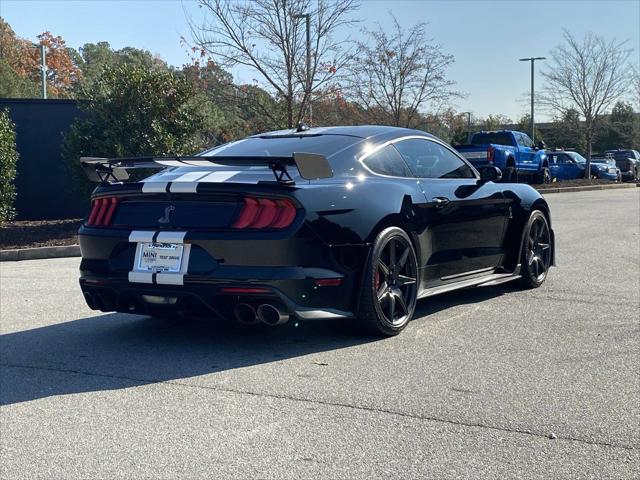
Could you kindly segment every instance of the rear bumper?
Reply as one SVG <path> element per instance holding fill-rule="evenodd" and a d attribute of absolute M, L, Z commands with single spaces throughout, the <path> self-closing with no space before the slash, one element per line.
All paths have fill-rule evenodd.
<path fill-rule="evenodd" d="M 145 314 L 165 313 L 172 311 L 204 316 L 232 317 L 233 307 L 240 302 L 258 305 L 262 303 L 276 303 L 288 313 L 300 319 L 352 317 L 361 273 L 368 251 L 367 245 L 330 246 L 322 242 L 312 233 L 301 230 L 292 237 L 266 240 L 234 238 L 226 239 L 222 235 L 199 232 L 181 232 L 185 235 L 174 235 L 178 242 L 189 246 L 188 266 L 182 275 L 141 273 L 134 270 L 137 241 L 154 232 L 143 232 L 139 239 L 132 231 L 82 227 L 78 235 L 82 256 L 80 271 L 80 285 L 89 307 L 98 310 Z M 318 285 L 318 280 L 339 279 L 340 285 Z"/>
<path fill-rule="evenodd" d="M 197 283 L 186 283 L 180 286 L 170 285 L 152 285 L 136 284 L 120 279 L 83 276 L 80 280 L 80 286 L 88 306 L 95 310 L 150 315 L 178 314 L 229 319 L 233 317 L 233 308 L 240 303 L 246 303 L 256 307 L 262 304 L 276 305 L 284 311 L 302 320 L 308 320 L 332 318 L 353 318 L 352 312 L 323 306 L 313 307 L 300 305 L 278 288 L 260 283 L 260 293 L 227 293 L 230 284 L 222 282 L 218 285 L 212 285 Z M 341 287 L 321 287 L 335 290 Z"/>
<path fill-rule="evenodd" d="M 619 177 L 617 171 L 616 173 L 602 172 L 598 171 L 597 173 L 597 177 L 601 179 L 604 179 L 613 181 L 617 181 Z"/>

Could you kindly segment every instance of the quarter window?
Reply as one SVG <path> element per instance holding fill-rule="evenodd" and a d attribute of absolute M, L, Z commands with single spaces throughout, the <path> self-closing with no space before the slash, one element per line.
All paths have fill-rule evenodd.
<path fill-rule="evenodd" d="M 416 177 L 427 178 L 475 178 L 473 171 L 467 164 L 451 151 L 438 143 L 429 140 L 415 139 L 408 139 L 393 144 L 400 153 L 412 172 Z"/>
<path fill-rule="evenodd" d="M 363 160 L 364 164 L 372 171 L 379 174 L 400 177 L 412 177 L 411 172 L 399 154 L 393 147 L 388 145 L 374 152 Z"/>

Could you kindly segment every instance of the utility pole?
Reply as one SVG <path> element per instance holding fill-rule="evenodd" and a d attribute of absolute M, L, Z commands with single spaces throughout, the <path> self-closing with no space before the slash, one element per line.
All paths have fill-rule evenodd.
<path fill-rule="evenodd" d="M 47 92 L 46 79 L 47 75 L 46 58 L 46 50 L 44 44 L 40 44 L 41 64 L 41 84 L 42 82 L 41 90 L 42 98 L 45 99 L 47 98 Z"/>
<path fill-rule="evenodd" d="M 467 141 L 471 140 L 470 139 L 471 129 L 471 116 L 472 112 L 468 111 L 466 112 L 461 112 L 462 114 L 466 114 L 467 120 L 466 124 L 467 130 Z"/>
<path fill-rule="evenodd" d="M 41 79 L 41 98 L 46 100 L 47 96 L 47 92 L 46 79 L 47 74 L 46 61 L 46 48 L 44 44 L 37 44 L 33 43 L 32 46 L 40 51 L 40 57 L 41 63 L 40 61 Z"/>
<path fill-rule="evenodd" d="M 547 57 L 531 57 L 527 58 L 522 58 L 518 61 L 529 61 L 531 66 L 531 102 L 530 125 L 530 135 L 533 142 L 535 143 L 535 132 L 534 109 L 534 65 L 536 60 L 545 60 Z"/>
<path fill-rule="evenodd" d="M 305 13 L 303 14 L 295 14 L 291 16 L 295 19 L 299 19 L 304 18 L 306 26 L 306 93 L 308 105 L 309 121 L 309 125 L 311 126 L 313 122 L 312 94 L 311 90 L 312 86 L 311 71 L 311 49 L 310 14 Z"/>

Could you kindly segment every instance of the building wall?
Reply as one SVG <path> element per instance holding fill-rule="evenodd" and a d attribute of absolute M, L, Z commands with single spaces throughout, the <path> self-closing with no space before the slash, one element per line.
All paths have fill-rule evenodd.
<path fill-rule="evenodd" d="M 16 127 L 17 148 L 20 155 L 17 166 L 16 185 L 17 194 L 15 204 L 19 220 L 61 219 L 83 217 L 88 209 L 88 199 L 83 197 L 73 189 L 73 181 L 66 169 L 61 156 L 61 148 L 63 136 L 69 129 L 73 121 L 84 113 L 79 110 L 76 100 L 46 99 L 0 99 L 0 109 L 8 108 L 10 116 Z"/>

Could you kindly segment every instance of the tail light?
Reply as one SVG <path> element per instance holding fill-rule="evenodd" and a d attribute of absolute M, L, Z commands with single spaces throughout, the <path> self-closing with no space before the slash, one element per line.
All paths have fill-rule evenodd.
<path fill-rule="evenodd" d="M 91 211 L 86 224 L 92 226 L 107 226 L 111 224 L 114 215 L 120 201 L 120 199 L 116 197 L 107 197 L 93 200 Z"/>
<path fill-rule="evenodd" d="M 237 229 L 243 229 L 247 228 L 258 229 L 270 228 L 271 229 L 283 229 L 291 225 L 296 216 L 297 211 L 295 206 L 290 200 L 284 199 L 274 199 L 245 197 L 243 206 L 238 216 L 232 226 Z"/>
<path fill-rule="evenodd" d="M 487 161 L 489 162 L 493 162 L 494 160 L 494 155 L 495 149 L 493 146 L 489 146 L 487 149 Z"/>

